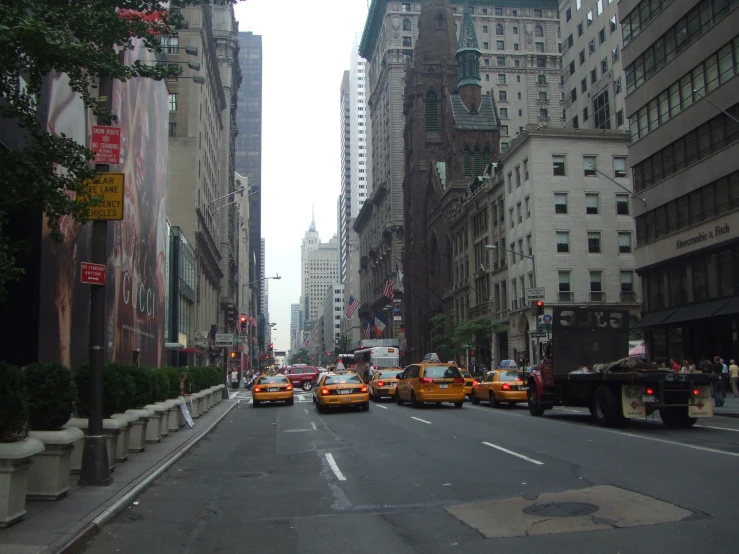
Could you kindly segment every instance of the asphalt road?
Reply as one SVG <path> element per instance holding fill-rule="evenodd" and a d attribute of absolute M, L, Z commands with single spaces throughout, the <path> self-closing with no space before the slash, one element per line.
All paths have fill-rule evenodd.
<path fill-rule="evenodd" d="M 353 553 L 520 552 L 609 554 L 613 553 L 735 553 L 739 542 L 739 420 L 715 417 L 688 431 L 668 430 L 657 422 L 633 422 L 627 429 L 611 430 L 595 427 L 583 410 L 556 410 L 539 419 L 530 416 L 525 408 L 491 409 L 488 405 L 415 409 L 388 402 L 372 404 L 369 412 L 348 411 L 318 415 L 307 395 L 292 407 L 270 406 L 254 408 L 245 401 L 139 499 L 104 528 L 85 549 L 88 554 L 129 553 Z"/>

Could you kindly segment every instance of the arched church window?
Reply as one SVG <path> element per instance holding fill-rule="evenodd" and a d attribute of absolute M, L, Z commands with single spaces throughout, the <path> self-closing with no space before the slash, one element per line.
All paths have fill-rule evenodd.
<path fill-rule="evenodd" d="M 542 27 L 537 25 L 535 28 L 535 37 L 543 37 L 543 29 Z"/>
<path fill-rule="evenodd" d="M 504 28 L 502 24 L 498 24 L 497 26 L 496 24 L 496 35 L 500 36 L 504 35 Z"/>
<path fill-rule="evenodd" d="M 435 91 L 430 90 L 426 93 L 425 100 L 425 123 L 427 131 L 439 131 L 439 114 L 438 97 Z"/>
<path fill-rule="evenodd" d="M 411 31 L 411 23 L 409 20 L 405 19 L 402 25 L 403 31 Z"/>
<path fill-rule="evenodd" d="M 464 177 L 472 177 L 471 162 L 471 154 L 470 149 L 466 148 L 463 154 L 463 161 Z"/>
<path fill-rule="evenodd" d="M 481 153 L 479 149 L 480 148 L 476 148 L 474 152 L 474 176 L 478 176 L 482 175 L 482 164 Z"/>
<path fill-rule="evenodd" d="M 444 15 L 442 13 L 438 13 L 435 19 L 436 23 L 436 29 L 442 30 L 446 29 L 446 23 Z"/>

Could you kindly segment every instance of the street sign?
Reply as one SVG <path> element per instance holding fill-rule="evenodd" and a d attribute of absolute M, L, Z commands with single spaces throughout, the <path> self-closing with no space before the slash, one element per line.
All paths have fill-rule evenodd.
<path fill-rule="evenodd" d="M 78 195 L 79 200 L 86 200 L 90 198 L 99 198 L 100 201 L 97 206 L 90 207 L 87 216 L 89 220 L 123 220 L 123 212 L 124 184 L 125 179 L 123 173 L 101 173 L 99 177 L 94 180 L 86 182 L 86 188 L 85 192 Z"/>
<path fill-rule="evenodd" d="M 544 287 L 539 287 L 535 288 L 526 288 L 526 297 L 528 301 L 540 300 L 544 300 L 545 295 L 545 291 Z"/>
<path fill-rule="evenodd" d="M 534 335 L 532 336 L 539 338 L 543 338 L 547 336 L 547 333 L 543 332 L 537 332 L 532 334 Z"/>
<path fill-rule="evenodd" d="M 234 334 L 218 334 L 218 332 L 215 336 L 215 347 L 232 347 L 234 340 Z"/>
<path fill-rule="evenodd" d="M 101 285 L 105 285 L 105 265 L 87 262 L 81 262 L 80 275 L 81 283 L 88 284 Z"/>
<path fill-rule="evenodd" d="M 106 126 L 93 126 L 90 141 L 90 148 L 95 154 L 94 164 L 100 164 L 117 165 L 121 163 L 120 158 L 121 128 Z"/>
<path fill-rule="evenodd" d="M 553 320 L 552 315 L 550 314 L 545 314 L 542 318 L 543 322 L 546 324 L 551 324 Z"/>

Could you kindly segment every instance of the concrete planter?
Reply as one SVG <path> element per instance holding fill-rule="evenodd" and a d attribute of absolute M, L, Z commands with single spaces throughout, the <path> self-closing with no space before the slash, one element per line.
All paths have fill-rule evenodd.
<path fill-rule="evenodd" d="M 213 392 L 213 387 L 204 390 L 203 392 L 205 392 L 207 400 L 207 409 L 210 410 L 215 404 L 215 402 Z"/>
<path fill-rule="evenodd" d="M 201 411 L 200 410 L 200 404 L 201 398 L 198 393 L 194 393 L 190 395 L 190 402 L 192 406 L 191 409 L 191 417 L 196 420 L 200 415 Z"/>
<path fill-rule="evenodd" d="M 185 418 L 181 410 L 179 410 L 178 413 L 178 424 L 181 428 L 182 427 L 186 426 L 186 423 Z M 188 397 L 181 396 L 177 398 L 187 407 L 187 408 L 189 412 L 189 402 L 187 398 Z"/>
<path fill-rule="evenodd" d="M 128 425 L 113 419 L 103 419 L 103 428 L 106 442 L 110 472 L 113 472 L 117 464 L 116 459 L 117 444 L 121 433 L 121 429 Z M 64 428 L 76 427 L 82 430 L 85 435 L 87 435 L 89 422 L 87 418 L 71 418 Z M 76 447 L 72 454 L 72 473 L 79 473 L 81 466 L 83 448 L 80 448 L 78 454 Z"/>
<path fill-rule="evenodd" d="M 82 449 L 84 434 L 79 428 L 72 427 L 58 431 L 30 431 L 30 437 L 39 441 L 44 445 L 44 450 L 34 455 L 32 459 L 32 464 L 29 471 L 26 498 L 36 500 L 56 500 L 66 495 L 69 489 L 70 481 L 70 465 L 72 453 L 78 443 Z"/>
<path fill-rule="evenodd" d="M 157 402 L 156 405 L 162 406 L 164 409 L 160 423 L 160 434 L 162 438 L 166 437 L 169 432 L 169 412 L 173 405 L 169 400 L 161 402 Z"/>
<path fill-rule="evenodd" d="M 144 407 L 145 409 L 155 412 L 149 418 L 146 434 L 146 442 L 150 444 L 161 442 L 161 420 L 167 408 L 158 404 L 151 404 Z"/>
<path fill-rule="evenodd" d="M 181 402 L 177 399 L 171 399 L 167 401 L 171 404 L 168 414 L 168 432 L 175 432 L 179 430 L 179 426 L 178 415 L 180 412 L 180 404 Z"/>
<path fill-rule="evenodd" d="M 221 384 L 217 386 L 217 402 L 220 403 L 223 399 L 223 390 L 225 387 L 225 385 Z"/>
<path fill-rule="evenodd" d="M 119 463 L 125 462 L 128 458 L 130 439 L 130 435 L 133 428 L 133 423 L 138 420 L 138 416 L 130 413 L 120 413 L 111 415 L 111 419 L 115 419 L 127 425 L 121 429 L 121 434 L 118 441 L 116 452 L 116 462 Z"/>
<path fill-rule="evenodd" d="M 26 512 L 25 506 L 29 471 L 32 463 L 31 458 L 44 450 L 44 445 L 38 440 L 31 437 L 22 441 L 11 443 L 0 443 L 0 528 L 7 527 L 20 520 Z"/>
<path fill-rule="evenodd" d="M 137 416 L 137 419 L 130 424 L 132 425 L 129 437 L 128 452 L 139 453 L 145 450 L 147 429 L 149 424 L 150 417 L 154 416 L 153 410 L 143 409 L 132 409 L 125 412 L 129 414 Z"/>

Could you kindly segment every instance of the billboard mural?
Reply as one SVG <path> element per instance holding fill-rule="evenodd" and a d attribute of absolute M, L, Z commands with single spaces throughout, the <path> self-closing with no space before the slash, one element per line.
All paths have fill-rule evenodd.
<path fill-rule="evenodd" d="M 106 360 L 127 363 L 137 359 L 142 366 L 158 367 L 164 359 L 164 343 L 166 263 L 166 242 L 167 238 L 165 204 L 167 169 L 168 92 L 164 83 L 138 78 L 125 83 L 115 82 L 113 90 L 113 112 L 117 114 L 121 135 L 121 164 L 110 169 L 125 174 L 124 220 L 108 223 L 106 286 Z M 42 235 L 42 267 L 39 330 L 39 359 L 58 361 L 73 368 L 88 361 L 89 327 L 89 285 L 80 284 L 80 262 L 90 261 L 91 224 L 81 225 L 66 217 L 59 222 L 63 240 L 60 244 L 53 241 L 45 224 Z M 69 89 L 66 74 L 51 74 L 46 85 L 47 122 L 50 132 L 66 135 L 88 145 L 94 118 L 87 113 L 78 95 Z M 137 48 L 125 53 L 127 65 L 137 59 L 153 63 L 153 55 L 138 41 Z"/>

